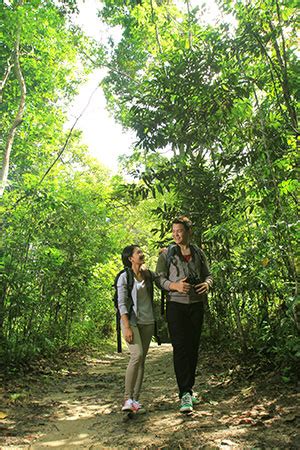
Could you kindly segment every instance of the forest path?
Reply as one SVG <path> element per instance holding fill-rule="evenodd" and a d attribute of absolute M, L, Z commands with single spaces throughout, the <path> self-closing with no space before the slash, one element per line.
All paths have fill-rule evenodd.
<path fill-rule="evenodd" d="M 249 365 L 246 369 L 236 365 L 228 356 L 204 352 L 199 366 L 195 389 L 200 393 L 201 403 L 190 417 L 179 413 L 172 359 L 172 347 L 167 344 L 159 346 L 152 344 L 147 358 L 145 377 L 141 399 L 149 412 L 144 415 L 137 415 L 131 420 L 125 420 L 124 414 L 120 412 L 124 381 L 124 375 L 128 357 L 127 350 L 123 354 L 111 353 L 95 353 L 91 355 L 66 354 L 57 367 L 41 367 L 12 383 L 3 384 L 0 390 L 3 400 L 0 407 L 0 449 L 88 449 L 123 448 L 151 449 L 160 448 L 203 448 L 207 449 L 254 448 L 300 448 L 300 433 L 299 390 L 294 387 L 283 385 L 275 373 L 261 373 L 258 377 Z"/>

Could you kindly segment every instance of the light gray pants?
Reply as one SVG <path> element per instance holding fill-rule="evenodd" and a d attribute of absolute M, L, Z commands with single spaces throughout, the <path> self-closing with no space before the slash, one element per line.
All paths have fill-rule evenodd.
<path fill-rule="evenodd" d="M 145 325 L 139 324 L 135 326 L 131 325 L 133 332 L 133 342 L 130 344 L 126 342 L 130 353 L 130 358 L 125 377 L 125 400 L 130 398 L 138 401 L 143 379 L 145 360 L 154 331 L 154 324 Z M 123 336 L 124 334 L 122 325 L 122 327 Z"/>

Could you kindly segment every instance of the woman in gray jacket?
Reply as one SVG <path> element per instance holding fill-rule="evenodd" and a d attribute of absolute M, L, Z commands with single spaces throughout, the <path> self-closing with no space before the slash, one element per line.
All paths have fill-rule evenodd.
<path fill-rule="evenodd" d="M 154 331 L 154 326 L 155 322 L 153 308 L 153 287 L 154 273 L 143 269 L 144 259 L 143 251 L 136 245 L 130 245 L 125 247 L 122 253 L 122 260 L 125 268 L 129 268 L 133 277 L 133 286 L 130 294 L 128 287 L 128 270 L 121 274 L 117 282 L 118 300 L 118 307 L 121 319 L 121 327 L 123 336 L 127 344 L 130 354 L 130 358 L 125 377 L 125 400 L 122 411 L 141 411 L 142 407 L 139 401 L 139 396 L 144 374 L 144 368 L 145 360 Z"/>

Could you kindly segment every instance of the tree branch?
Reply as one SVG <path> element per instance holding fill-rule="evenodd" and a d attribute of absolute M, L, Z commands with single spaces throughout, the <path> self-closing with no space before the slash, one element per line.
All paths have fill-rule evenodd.
<path fill-rule="evenodd" d="M 189 49 L 192 50 L 192 39 L 191 22 L 191 18 L 190 5 L 189 0 L 185 0 L 186 6 L 187 4 L 188 20 L 188 33 L 189 45 Z"/>
<path fill-rule="evenodd" d="M 3 90 L 8 79 L 12 68 L 13 68 L 13 64 L 9 61 L 11 61 L 11 57 L 9 57 L 7 61 L 7 67 L 4 76 L 3 80 L 0 83 L 0 103 L 2 103 Z"/>
<path fill-rule="evenodd" d="M 161 46 L 159 34 L 157 24 L 155 21 L 154 15 L 153 0 L 150 0 L 151 12 L 151 16 L 152 22 L 155 27 L 155 31 L 156 41 L 159 49 L 159 53 L 161 54 L 163 53 L 162 46 Z"/>
<path fill-rule="evenodd" d="M 282 80 L 280 80 L 284 98 L 286 105 L 292 124 L 292 128 L 297 132 L 298 123 L 297 120 L 297 115 L 295 110 L 291 102 L 291 97 L 290 93 L 289 82 L 287 72 L 287 64 L 286 59 L 283 60 L 279 46 L 275 35 L 275 31 L 273 23 L 269 20 L 269 25 L 273 35 L 274 35 L 273 42 L 279 66 L 281 70 L 282 74 Z M 283 42 L 283 49 L 284 47 L 284 40 Z"/>
<path fill-rule="evenodd" d="M 289 98 L 286 91 L 286 85 L 287 81 L 285 78 L 284 70 L 282 70 L 282 66 L 279 59 L 278 60 L 280 69 L 283 71 L 280 72 L 274 63 L 267 50 L 263 44 L 259 35 L 254 31 L 253 34 L 257 41 L 262 52 L 266 57 L 270 67 L 270 72 L 274 88 L 275 93 L 278 100 L 278 104 L 281 112 L 288 122 L 288 123 L 296 134 L 298 134 L 297 125 L 297 121 L 294 120 L 294 115 L 291 111 L 292 106 L 290 105 Z M 277 76 L 280 86 L 282 90 L 284 99 L 286 104 L 289 115 L 289 117 L 284 113 L 280 104 L 280 99 L 278 95 L 275 80 L 272 71 L 273 70 Z M 281 50 L 277 49 L 275 43 L 274 44 L 275 50 L 278 58 L 278 56 L 277 52 Z M 289 118 L 290 118 L 292 122 L 291 124 Z M 276 39 L 275 40 L 278 46 Z"/>
<path fill-rule="evenodd" d="M 15 43 L 14 50 L 14 71 L 19 84 L 21 96 L 17 113 L 9 130 L 6 145 L 3 156 L 2 165 L 0 172 L 0 196 L 2 196 L 4 192 L 7 183 L 11 150 L 14 142 L 14 139 L 17 128 L 22 122 L 25 107 L 26 99 L 26 86 L 24 78 L 22 72 L 20 64 L 20 44 L 21 26 L 19 26 Z"/>
<path fill-rule="evenodd" d="M 97 86 L 94 90 L 90 96 L 86 105 L 81 112 L 77 117 L 74 122 L 68 134 L 64 144 L 63 146 L 58 153 L 55 159 L 46 171 L 40 180 L 37 184 L 36 188 L 41 185 L 44 180 L 49 173 L 57 162 L 60 159 L 68 144 L 74 129 L 76 125 L 79 120 L 83 115 L 88 107 L 93 97 L 99 86 L 98 84 Z"/>

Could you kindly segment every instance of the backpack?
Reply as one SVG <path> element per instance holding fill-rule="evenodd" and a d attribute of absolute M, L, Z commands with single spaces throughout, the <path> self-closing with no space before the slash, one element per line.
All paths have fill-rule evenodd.
<path fill-rule="evenodd" d="M 113 286 L 114 288 L 114 294 L 113 298 L 114 306 L 117 313 L 118 311 L 118 303 L 117 284 L 119 277 L 124 273 L 126 273 L 127 279 L 128 298 L 131 299 L 131 292 L 133 287 L 134 281 L 134 277 L 133 272 L 129 267 L 125 267 L 116 275 Z"/>
<path fill-rule="evenodd" d="M 177 253 L 178 252 L 178 248 L 177 244 L 170 244 L 167 249 L 166 261 L 167 269 L 167 278 L 169 275 L 169 271 L 173 258 Z M 193 244 L 190 244 L 191 251 L 192 255 L 197 254 L 199 257 L 202 265 L 204 264 L 204 260 L 203 255 L 199 247 Z M 168 292 L 163 289 L 161 291 L 161 315 L 164 316 L 165 304 L 165 298 L 166 300 L 168 294 L 166 293 Z M 177 271 L 177 275 L 179 274 L 179 270 L 177 266 L 176 265 Z"/>
<path fill-rule="evenodd" d="M 122 353 L 122 343 L 121 332 L 120 315 L 118 307 L 118 298 L 117 283 L 120 276 L 124 273 L 126 273 L 127 279 L 127 283 L 128 297 L 131 302 L 129 312 L 129 317 L 131 313 L 133 308 L 133 301 L 131 295 L 134 283 L 134 275 L 132 269 L 127 266 L 116 275 L 113 286 L 114 288 L 114 293 L 113 300 L 115 308 L 116 314 L 116 321 L 117 343 L 117 349 L 118 353 Z M 154 327 L 155 325 L 154 335 L 157 341 L 158 345 L 161 345 L 161 341 L 158 335 L 157 328 L 157 322 L 155 321 Z M 150 286 L 150 295 L 153 300 L 153 284 L 151 281 Z M 151 277 L 150 271 L 147 271 L 146 277 Z"/>

